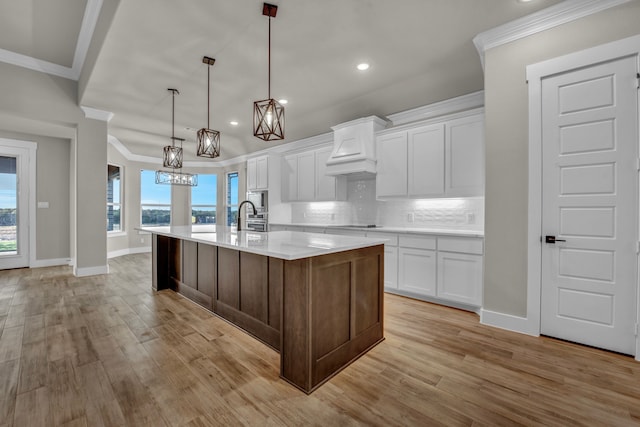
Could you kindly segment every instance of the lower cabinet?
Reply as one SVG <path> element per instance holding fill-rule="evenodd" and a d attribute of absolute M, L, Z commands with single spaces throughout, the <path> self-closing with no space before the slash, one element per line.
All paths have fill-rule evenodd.
<path fill-rule="evenodd" d="M 436 296 L 436 250 L 430 250 L 400 247 L 398 251 L 398 289 L 404 290 L 417 293 L 428 296 Z"/>
<path fill-rule="evenodd" d="M 437 289 L 437 296 L 457 302 L 478 306 L 482 306 L 483 257 L 480 255 L 446 252 L 438 252 L 437 265 L 438 272 Z"/>
<path fill-rule="evenodd" d="M 471 309 L 482 306 L 483 280 L 483 239 L 474 237 L 419 235 L 406 234 L 399 237 L 398 247 L 385 247 L 385 291 L 418 298 L 423 297 L 429 301 L 452 304 L 462 308 Z M 386 274 L 397 275 L 397 284 Z"/>

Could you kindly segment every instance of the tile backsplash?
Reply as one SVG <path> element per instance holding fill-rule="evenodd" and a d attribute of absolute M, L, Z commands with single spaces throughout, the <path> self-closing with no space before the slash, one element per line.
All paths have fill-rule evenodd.
<path fill-rule="evenodd" d="M 470 230 L 483 230 L 484 222 L 484 197 L 445 199 L 418 199 L 376 200 L 375 195 L 375 179 L 348 181 L 348 201 L 340 202 L 325 202 L 291 203 L 291 215 L 292 223 L 323 224 L 331 225 L 354 224 L 362 225 L 373 224 L 391 227 L 430 228 L 452 228 Z"/>

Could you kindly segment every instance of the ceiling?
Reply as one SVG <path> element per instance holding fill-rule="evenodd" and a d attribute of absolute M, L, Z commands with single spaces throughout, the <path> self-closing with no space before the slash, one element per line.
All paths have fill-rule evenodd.
<path fill-rule="evenodd" d="M 480 58 L 471 40 L 476 34 L 560 2 L 556 0 L 537 0 L 525 3 L 514 0 L 277 0 L 278 14 L 272 21 L 272 62 L 271 95 L 276 99 L 287 98 L 284 143 L 324 133 L 336 124 L 373 114 L 383 116 L 483 89 L 483 74 Z M 195 131 L 207 124 L 207 66 L 201 62 L 204 55 L 217 59 L 211 70 L 211 128 L 221 131 L 222 157 L 210 162 L 225 160 L 277 144 L 266 143 L 252 136 L 252 102 L 267 98 L 267 48 L 268 18 L 262 15 L 262 0 L 190 0 L 184 3 L 173 0 L 121 0 L 80 100 L 80 105 L 114 113 L 108 131 L 134 155 L 159 157 L 171 134 L 171 95 L 166 88 L 177 88 L 180 92 L 175 101 L 175 135 L 185 139 L 185 160 L 203 160 L 195 156 Z M 89 34 L 83 21 L 84 10 L 100 4 L 100 0 L 0 0 L 0 53 L 15 53 L 68 68 L 86 54 L 80 48 Z M 355 69 L 360 61 L 372 64 L 365 73 Z M 235 127 L 228 124 L 233 119 L 240 123 Z"/>

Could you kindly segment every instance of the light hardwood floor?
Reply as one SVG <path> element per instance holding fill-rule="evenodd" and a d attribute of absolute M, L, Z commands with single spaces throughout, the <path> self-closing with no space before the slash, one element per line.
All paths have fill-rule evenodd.
<path fill-rule="evenodd" d="M 628 357 L 547 338 L 530 337 L 482 326 L 474 314 L 386 294 L 385 341 L 308 396 L 279 379 L 279 354 L 237 329 L 170 291 L 151 292 L 150 255 L 142 254 L 110 259 L 111 274 L 86 278 L 73 278 L 68 267 L 0 271 L 0 426 L 76 426 L 147 425 L 151 426 L 266 425 L 320 425 L 324 426 L 391 425 L 640 425 L 640 364 Z"/>

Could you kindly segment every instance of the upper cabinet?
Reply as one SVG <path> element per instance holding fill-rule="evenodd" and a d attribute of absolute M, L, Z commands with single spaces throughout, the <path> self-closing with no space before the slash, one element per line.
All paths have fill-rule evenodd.
<path fill-rule="evenodd" d="M 446 126 L 446 139 L 445 152 L 446 167 L 445 194 L 452 196 L 467 196 L 484 195 L 485 159 L 484 128 L 484 115 L 478 115 L 450 121 Z"/>
<path fill-rule="evenodd" d="M 428 198 L 482 196 L 484 192 L 484 118 L 481 113 L 419 126 L 406 126 L 401 129 L 381 132 L 376 139 L 377 160 L 376 193 L 377 198 L 398 197 L 413 197 Z"/>
<path fill-rule="evenodd" d="M 332 152 L 332 147 L 327 147 L 284 156 L 282 176 L 283 194 L 284 201 L 325 201 L 346 200 L 346 179 L 342 177 L 326 176 L 327 160 Z"/>
<path fill-rule="evenodd" d="M 247 160 L 247 191 L 258 190 L 267 190 L 269 185 L 268 175 L 269 175 L 269 155 L 263 155 L 263 156 L 252 158 Z"/>

